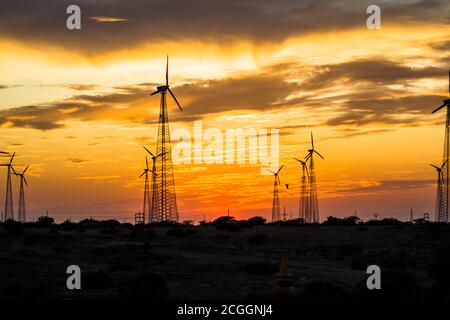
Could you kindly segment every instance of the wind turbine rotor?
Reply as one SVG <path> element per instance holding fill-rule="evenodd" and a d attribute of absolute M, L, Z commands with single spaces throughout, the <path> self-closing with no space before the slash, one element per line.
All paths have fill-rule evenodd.
<path fill-rule="evenodd" d="M 142 147 L 153 157 L 155 157 L 153 153 L 144 146 Z"/>
<path fill-rule="evenodd" d="M 175 96 L 170 88 L 168 88 L 168 90 L 170 94 L 176 103 L 180 110 L 181 112 L 182 110 L 182 108 L 179 103 Z"/>

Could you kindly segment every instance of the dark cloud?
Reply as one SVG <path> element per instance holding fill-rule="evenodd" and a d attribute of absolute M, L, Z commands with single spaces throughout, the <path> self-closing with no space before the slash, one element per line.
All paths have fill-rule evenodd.
<path fill-rule="evenodd" d="M 375 181 L 372 185 L 353 188 L 344 190 L 336 191 L 336 193 L 363 194 L 368 194 L 380 192 L 417 189 L 423 188 L 435 184 L 435 180 L 384 180 L 380 181 Z"/>
<path fill-rule="evenodd" d="M 302 88 L 306 89 L 310 88 L 314 89 L 319 87 L 328 87 L 336 83 L 342 84 L 345 83 L 353 84 L 357 81 L 366 81 L 375 84 L 379 84 L 386 85 L 400 82 L 425 78 L 436 78 L 446 75 L 446 71 L 440 68 L 435 67 L 413 68 L 382 58 L 372 58 L 370 59 L 360 59 L 333 65 L 326 65 L 318 67 L 312 78 L 303 84 Z"/>
<path fill-rule="evenodd" d="M 450 40 L 446 41 L 443 41 L 435 43 L 431 43 L 430 46 L 435 49 L 438 50 L 446 51 L 450 51 Z"/>
<path fill-rule="evenodd" d="M 90 54 L 122 48 L 128 48 L 145 42 L 188 39 L 226 43 L 239 39 L 257 42 L 276 42 L 281 41 L 292 35 L 357 27 L 365 28 L 366 8 L 373 2 L 369 0 L 326 1 L 304 0 L 280 0 L 276 1 L 262 0 L 242 0 L 238 1 L 220 0 L 215 1 L 203 0 L 131 0 L 125 1 L 113 0 L 105 1 L 83 0 L 76 1 L 82 12 L 82 29 L 78 31 L 68 31 L 65 25 L 67 6 L 74 3 L 69 0 L 47 0 L 44 5 L 40 1 L 22 0 L 3 0 L 0 15 L 0 36 L 18 39 L 30 43 L 49 43 Z M 436 22 L 448 18 L 446 11 L 448 4 L 447 0 L 435 1 L 422 1 L 411 3 L 401 0 L 381 4 L 384 21 L 423 23 L 429 21 Z M 128 21 L 118 23 L 99 23 L 91 17 L 119 17 Z"/>
<path fill-rule="evenodd" d="M 86 159 L 72 158 L 68 158 L 67 160 L 73 163 L 82 163 L 90 161 Z"/>

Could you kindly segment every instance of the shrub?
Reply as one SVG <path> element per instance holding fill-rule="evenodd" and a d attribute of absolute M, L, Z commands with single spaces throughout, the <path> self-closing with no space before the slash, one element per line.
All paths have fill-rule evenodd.
<path fill-rule="evenodd" d="M 60 224 L 60 228 L 63 230 L 68 231 L 76 230 L 78 228 L 78 224 L 73 222 L 69 220 L 65 220 L 64 222 Z"/>
<path fill-rule="evenodd" d="M 352 216 L 343 218 L 339 218 L 331 216 L 329 216 L 326 221 L 323 222 L 323 225 L 340 226 L 349 226 L 356 225 L 360 220 L 360 218 L 356 216 Z"/>
<path fill-rule="evenodd" d="M 46 216 L 40 216 L 35 223 L 36 226 L 38 227 L 45 228 L 50 227 L 54 225 L 54 218 Z"/>

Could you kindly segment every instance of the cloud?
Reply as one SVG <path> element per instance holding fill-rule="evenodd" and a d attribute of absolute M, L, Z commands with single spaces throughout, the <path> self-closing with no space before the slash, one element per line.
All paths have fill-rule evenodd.
<path fill-rule="evenodd" d="M 359 187 L 342 190 L 335 190 L 334 193 L 338 194 L 342 193 L 355 195 L 362 194 L 370 194 L 390 192 L 396 191 L 411 190 L 423 188 L 428 187 L 431 185 L 435 184 L 435 180 L 383 180 L 377 181 L 367 182 L 363 185 Z"/>
<path fill-rule="evenodd" d="M 67 160 L 73 163 L 82 163 L 90 161 L 86 159 L 74 158 L 68 158 Z"/>
<path fill-rule="evenodd" d="M 89 17 L 89 19 L 93 20 L 100 23 L 105 23 L 124 22 L 125 22 L 130 20 L 125 18 L 111 17 L 101 16 L 99 17 Z"/>
<path fill-rule="evenodd" d="M 385 85 L 406 81 L 428 78 L 436 78 L 446 75 L 445 70 L 433 66 L 420 68 L 412 68 L 393 61 L 390 61 L 384 58 L 374 57 L 371 58 L 354 60 L 337 64 L 320 66 L 316 69 L 314 75 L 301 87 L 305 89 L 316 89 L 320 87 L 327 87 L 335 83 L 354 83 L 355 81 L 362 82 L 362 81 Z"/>
<path fill-rule="evenodd" d="M 84 91 L 93 90 L 97 88 L 97 85 L 89 84 L 67 84 L 69 85 L 64 85 L 62 86 L 73 90 L 81 91 Z"/>
<path fill-rule="evenodd" d="M 102 181 L 111 180 L 115 180 L 120 178 L 120 176 L 116 175 L 106 175 L 104 176 L 86 176 L 76 177 L 76 179 L 81 180 Z"/>
<path fill-rule="evenodd" d="M 82 32 L 71 32 L 65 27 L 66 9 L 72 2 L 68 0 L 47 0 L 45 7 L 37 1 L 17 0 L 3 0 L 0 15 L 0 37 L 12 38 L 27 43 L 45 43 L 69 48 L 72 50 L 92 54 L 118 49 L 122 49 L 156 41 L 196 40 L 226 44 L 238 40 L 252 41 L 256 43 L 267 42 L 272 43 L 282 41 L 291 36 L 357 27 L 365 28 L 365 10 L 372 2 L 368 0 L 349 0 L 344 2 L 304 0 L 280 0 L 275 2 L 268 0 L 255 1 L 251 0 L 232 1 L 226 0 L 211 1 L 207 0 L 130 0 L 126 2 L 115 0 L 104 1 L 84 0 L 77 1 L 82 13 Z M 381 3 L 384 21 L 393 21 L 401 23 L 447 22 L 448 0 L 411 2 L 406 0 Z M 116 21 L 126 19 L 126 23 L 98 23 Z"/>
<path fill-rule="evenodd" d="M 443 41 L 435 43 L 431 43 L 430 45 L 433 49 L 445 51 L 449 51 L 450 49 L 450 40 L 446 40 L 448 41 Z"/>
<path fill-rule="evenodd" d="M 333 108 L 333 113 L 324 124 L 332 126 L 343 125 L 366 125 L 372 123 L 399 124 L 411 125 L 423 122 L 422 116 L 429 114 L 434 106 L 439 104 L 444 97 L 439 96 L 414 93 L 410 91 L 390 88 L 392 84 L 403 86 L 404 88 L 413 87 L 415 81 L 424 79 L 446 77 L 448 71 L 431 66 L 422 68 L 412 68 L 398 63 L 374 57 L 376 58 L 345 62 L 338 64 L 313 66 L 309 77 L 299 81 L 286 81 L 303 73 L 306 67 L 293 63 L 286 63 L 270 66 L 253 73 L 231 75 L 227 78 L 211 80 L 193 80 L 172 89 L 183 107 L 183 112 L 171 112 L 171 120 L 181 122 L 197 120 L 209 115 L 239 110 L 255 110 L 261 112 L 278 112 L 292 108 L 301 108 L 315 112 L 328 108 Z M 4 127 L 19 127 L 46 130 L 63 128 L 69 120 L 87 121 L 108 120 L 139 124 L 154 124 L 158 122 L 159 106 L 159 96 L 150 97 L 151 84 L 140 84 L 114 87 L 113 92 L 93 94 L 77 94 L 65 100 L 0 110 L 0 125 Z M 169 98 L 169 108 L 175 108 L 174 102 Z M 341 88 L 346 88 L 342 93 Z"/>

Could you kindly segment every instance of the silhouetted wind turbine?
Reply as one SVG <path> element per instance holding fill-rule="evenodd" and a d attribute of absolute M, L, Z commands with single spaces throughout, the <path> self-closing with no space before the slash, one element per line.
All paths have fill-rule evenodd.
<path fill-rule="evenodd" d="M 306 222 L 307 220 L 311 220 L 310 217 L 309 203 L 308 188 L 308 173 L 307 162 L 296 158 L 292 158 L 295 160 L 299 162 L 302 166 L 302 170 L 301 187 L 299 201 L 299 208 L 298 217 L 302 219 Z"/>
<path fill-rule="evenodd" d="M 7 181 L 6 190 L 5 205 L 4 221 L 11 219 L 12 220 L 14 219 L 13 206 L 12 192 L 11 175 L 11 170 L 15 175 L 16 173 L 12 165 L 13 160 L 15 155 L 15 153 L 14 152 L 10 159 L 9 163 L 5 164 L 0 164 L 0 166 L 6 166 L 7 168 Z"/>
<path fill-rule="evenodd" d="M 146 216 L 149 222 L 150 220 L 150 206 L 149 191 L 149 187 L 148 172 L 150 172 L 154 173 L 154 171 L 150 170 L 148 166 L 148 161 L 147 157 L 145 157 L 146 167 L 145 167 L 143 172 L 139 177 L 139 178 L 145 175 L 144 190 L 143 210 L 144 219 L 144 223 L 145 223 Z M 148 210 L 145 209 L 147 208 Z"/>
<path fill-rule="evenodd" d="M 446 162 L 444 162 L 441 167 L 431 164 L 431 166 L 435 168 L 437 172 L 438 175 L 437 184 L 436 207 L 435 210 L 435 221 L 438 222 L 441 213 L 442 203 L 441 203 L 443 196 L 442 198 L 443 188 L 443 178 L 442 171 L 446 164 Z"/>
<path fill-rule="evenodd" d="M 22 222 L 26 222 L 26 210 L 25 201 L 24 182 L 27 187 L 28 185 L 27 181 L 25 177 L 25 173 L 29 167 L 29 165 L 27 165 L 25 169 L 20 173 L 16 173 L 14 174 L 20 178 L 20 186 L 19 201 L 19 205 L 18 220 Z"/>
<path fill-rule="evenodd" d="M 157 153 L 164 155 L 157 159 L 158 165 L 156 166 L 158 175 L 156 179 L 157 181 L 155 209 L 153 216 L 156 221 L 179 221 L 176 199 L 175 184 L 173 170 L 171 153 L 170 138 L 169 124 L 167 108 L 167 91 L 170 94 L 181 111 L 182 109 L 178 101 L 169 86 L 168 73 L 168 57 L 167 55 L 166 68 L 166 80 L 165 85 L 160 86 L 150 95 L 161 94 L 159 125 L 158 130 Z"/>
<path fill-rule="evenodd" d="M 151 201 L 149 204 L 149 210 L 148 221 L 149 223 L 158 221 L 157 220 L 155 216 L 154 217 L 156 210 L 157 188 L 156 175 L 157 177 L 156 168 L 156 159 L 161 156 L 162 156 L 166 153 L 161 153 L 155 156 L 153 153 L 144 146 L 142 147 L 151 155 L 152 159 L 152 170 L 149 170 L 153 173 L 152 176 L 152 193 L 151 191 L 152 196 Z"/>
<path fill-rule="evenodd" d="M 311 149 L 308 150 L 308 154 L 305 158 L 305 162 L 309 161 L 309 204 L 310 218 L 308 222 L 319 223 L 320 221 L 318 202 L 317 190 L 315 173 L 314 160 L 314 153 L 323 159 L 325 158 L 319 153 L 315 150 L 314 146 L 313 135 L 311 131 Z"/>
<path fill-rule="evenodd" d="M 278 221 L 281 220 L 280 207 L 279 195 L 279 191 L 278 189 L 280 184 L 279 173 L 283 167 L 284 163 L 278 170 L 279 171 L 275 172 L 270 170 L 267 171 L 271 172 L 274 176 L 274 186 L 273 197 L 272 218 L 272 222 Z"/>
<path fill-rule="evenodd" d="M 448 215 L 449 177 L 449 146 L 450 124 L 450 110 L 449 112 L 450 104 L 450 99 L 444 99 L 442 105 L 435 109 L 432 113 L 434 113 L 446 107 L 446 120 L 445 133 L 444 146 L 443 161 L 444 165 L 441 169 L 442 175 L 441 188 L 442 192 L 438 195 L 442 198 L 436 201 L 439 203 L 439 209 L 436 218 L 436 222 L 448 222 Z M 449 93 L 450 91 L 450 69 L 449 71 Z"/>

